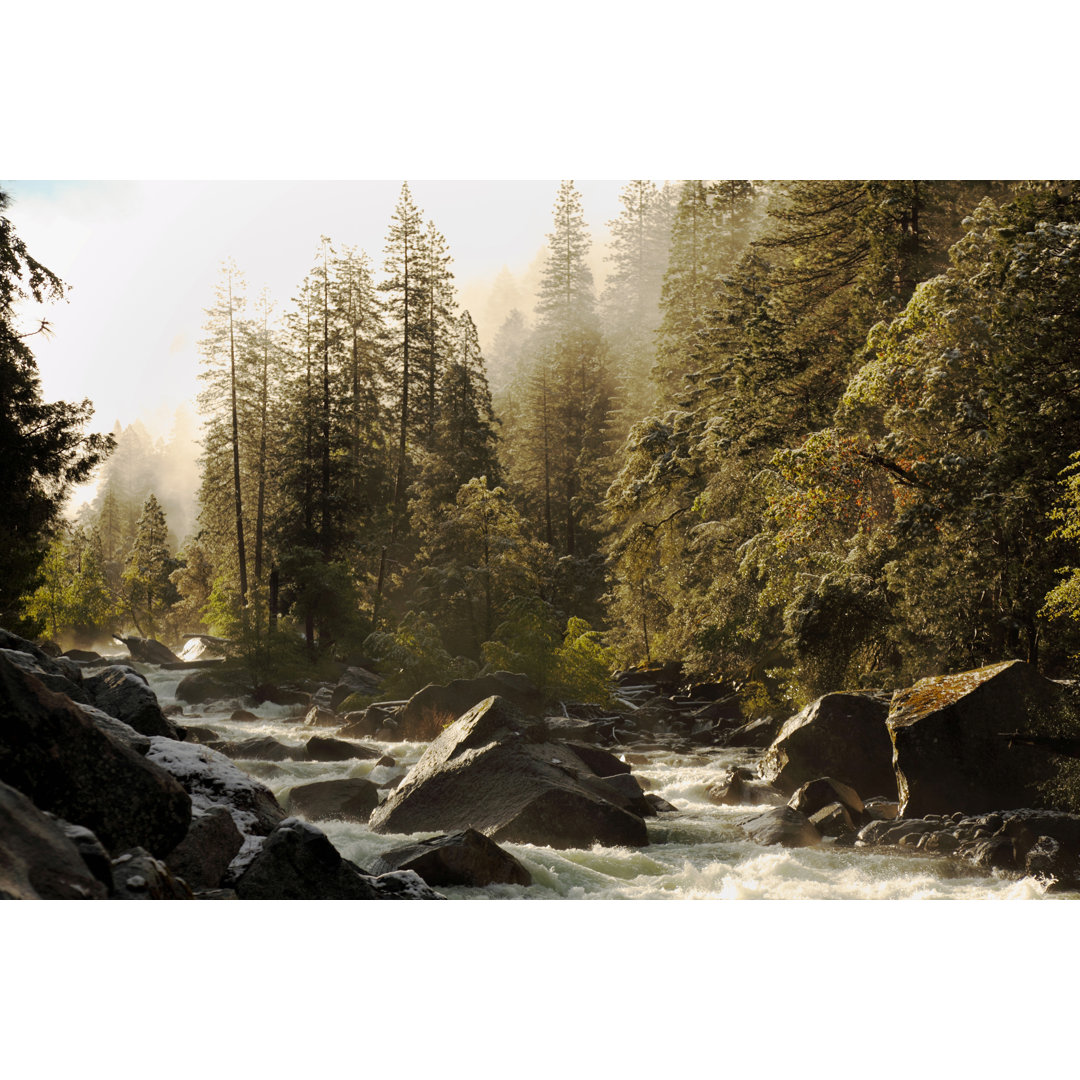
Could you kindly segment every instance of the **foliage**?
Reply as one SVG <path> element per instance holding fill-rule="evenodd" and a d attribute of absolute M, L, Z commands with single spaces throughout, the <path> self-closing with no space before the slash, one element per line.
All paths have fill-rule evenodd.
<path fill-rule="evenodd" d="M 379 668 L 387 676 L 381 688 L 382 696 L 408 697 L 429 683 L 445 683 L 453 679 L 471 677 L 477 673 L 477 664 L 463 657 L 452 657 L 442 644 L 441 636 L 433 624 L 419 614 L 408 613 L 394 631 L 375 631 L 364 642 L 364 647 L 379 663 Z"/>

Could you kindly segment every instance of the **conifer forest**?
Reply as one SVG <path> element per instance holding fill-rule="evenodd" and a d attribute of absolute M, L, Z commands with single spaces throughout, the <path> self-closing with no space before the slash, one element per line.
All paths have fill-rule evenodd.
<path fill-rule="evenodd" d="M 228 262 L 205 306 L 197 416 L 180 416 L 176 437 L 154 441 L 138 424 L 93 435 L 92 403 L 45 402 L 21 301 L 59 299 L 67 286 L 21 242 L 0 192 L 0 626 L 82 647 L 130 633 L 180 646 L 192 634 L 221 638 L 254 687 L 341 661 L 371 666 L 402 699 L 426 685 L 498 670 L 526 673 L 539 688 L 580 701 L 606 701 L 613 671 L 679 660 L 690 677 L 729 685 L 747 717 L 786 714 L 840 688 L 904 688 L 920 678 L 1021 658 L 1053 677 L 1072 671 L 1080 644 L 1080 195 L 1075 181 L 636 181 L 625 183 L 616 220 L 589 223 L 573 181 L 558 186 L 534 304 L 481 331 L 459 301 L 448 242 L 403 185 L 379 252 L 359 251 L 344 238 L 313 237 L 310 268 L 289 297 L 248 290 L 244 268 Z M 199 446 L 196 509 L 172 464 Z M 604 282 L 589 267 L 593 231 L 609 229 Z M 94 496 L 74 512 L 70 491 L 93 479 Z"/>

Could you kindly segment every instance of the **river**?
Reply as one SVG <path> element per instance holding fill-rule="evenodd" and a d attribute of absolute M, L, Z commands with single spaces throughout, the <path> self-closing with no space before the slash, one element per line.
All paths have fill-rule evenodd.
<path fill-rule="evenodd" d="M 525 844 L 503 843 L 532 874 L 533 885 L 438 889 L 450 899 L 798 899 L 958 899 L 962 900 L 1076 898 L 1080 893 L 1049 892 L 1041 881 L 987 875 L 947 857 L 894 850 L 877 851 L 826 844 L 818 848 L 763 847 L 747 840 L 739 825 L 761 809 L 712 805 L 706 791 L 726 766 L 753 763 L 758 752 L 732 749 L 707 749 L 691 754 L 633 753 L 633 773 L 647 792 L 655 792 L 678 809 L 648 820 L 649 846 L 641 848 L 554 849 Z M 367 739 L 364 744 L 379 748 L 398 762 L 395 770 L 366 761 L 333 762 L 236 760 L 238 766 L 263 782 L 286 808 L 292 787 L 323 780 L 362 776 L 384 784 L 419 760 L 426 743 L 380 743 Z M 289 746 L 302 746 L 314 730 L 301 726 L 292 709 L 267 704 L 253 710 L 257 719 L 234 721 L 228 717 L 242 704 L 217 702 L 208 707 L 186 707 L 181 722 L 210 728 L 227 741 L 267 735 Z M 380 853 L 428 835 L 375 834 L 366 825 L 343 822 L 318 822 L 342 855 L 366 869 Z M 175 703 L 175 690 L 184 673 L 135 664 L 147 677 L 163 706 Z"/>

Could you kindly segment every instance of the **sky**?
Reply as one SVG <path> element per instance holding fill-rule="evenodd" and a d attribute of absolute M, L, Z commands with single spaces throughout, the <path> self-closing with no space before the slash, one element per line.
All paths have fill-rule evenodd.
<path fill-rule="evenodd" d="M 71 286 L 62 303 L 24 309 L 27 321 L 38 311 L 51 322 L 52 334 L 32 340 L 47 399 L 92 400 L 96 429 L 143 420 L 155 433 L 167 434 L 172 411 L 197 393 L 198 341 L 223 260 L 232 256 L 245 274 L 251 298 L 266 284 L 280 312 L 314 262 L 321 236 L 365 250 L 380 269 L 386 233 L 402 181 L 297 181 L 275 180 L 177 181 L 0 181 L 13 198 L 7 214 L 32 255 Z M 408 180 L 415 203 L 448 239 L 457 286 L 478 292 L 506 266 L 513 274 L 524 272 L 545 244 L 559 179 Z M 600 245 L 608 222 L 619 213 L 618 195 L 624 180 L 577 180 L 594 244 Z"/>

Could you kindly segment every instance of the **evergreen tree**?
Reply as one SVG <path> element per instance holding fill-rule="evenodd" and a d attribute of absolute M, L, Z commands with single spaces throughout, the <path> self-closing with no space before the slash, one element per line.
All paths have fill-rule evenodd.
<path fill-rule="evenodd" d="M 168 547 L 165 517 L 155 496 L 150 495 L 138 524 L 135 540 L 127 561 L 123 577 L 127 610 L 141 636 L 155 637 L 168 608 L 179 598 L 170 576 L 179 568 Z"/>
<path fill-rule="evenodd" d="M 22 597 L 37 585 L 37 576 L 66 499 L 73 486 L 85 481 L 113 447 L 109 436 L 82 434 L 82 428 L 92 414 L 91 403 L 43 402 L 36 363 L 26 340 L 32 332 L 21 332 L 16 322 L 15 303 L 31 297 L 36 303 L 62 298 L 64 286 L 60 279 L 31 256 L 4 213 L 10 197 L 0 189 L 0 455 L 4 461 L 0 474 L 0 626 L 33 633 L 35 620 L 24 619 Z"/>

